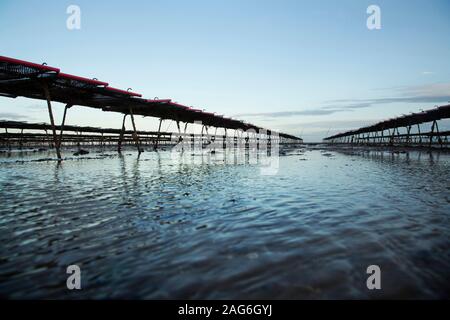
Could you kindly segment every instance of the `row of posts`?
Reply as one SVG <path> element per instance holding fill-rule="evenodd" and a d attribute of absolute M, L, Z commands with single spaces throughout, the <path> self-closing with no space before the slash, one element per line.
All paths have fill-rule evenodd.
<path fill-rule="evenodd" d="M 345 136 L 329 140 L 332 143 L 340 143 L 360 145 L 378 145 L 382 144 L 392 146 L 397 144 L 401 144 L 405 146 L 417 145 L 422 146 L 428 145 L 430 147 L 432 146 L 434 138 L 437 138 L 437 143 L 442 148 L 446 145 L 448 145 L 448 134 L 440 135 L 439 129 L 437 121 L 432 121 L 431 132 L 427 133 L 421 133 L 421 129 L 419 124 L 417 124 L 417 129 L 418 133 L 411 133 L 412 125 L 406 127 L 406 134 L 400 134 L 399 128 L 388 129 L 388 134 L 385 136 L 385 130 L 371 132 Z"/>
<path fill-rule="evenodd" d="M 51 130 L 53 141 L 53 146 L 55 147 L 58 160 L 62 160 L 61 151 L 61 147 L 63 140 L 63 133 L 67 112 L 73 105 L 68 103 L 65 107 L 59 135 L 57 133 L 52 108 L 50 90 L 47 82 L 43 81 L 41 84 L 47 102 L 47 106 L 50 120 Z M 139 155 L 143 150 L 137 129 L 132 108 L 128 108 L 128 114 L 125 114 L 123 118 L 122 128 L 119 136 L 118 145 L 118 152 L 122 152 L 122 146 L 126 130 L 125 125 L 126 117 L 129 115 L 131 119 L 133 130 L 132 138 L 137 148 Z M 161 131 L 161 126 L 163 119 L 160 119 L 158 131 L 156 139 L 154 141 L 154 149 L 157 150 L 160 139 Z M 207 126 L 202 126 L 201 140 L 203 144 L 203 132 L 205 128 L 208 137 L 211 137 L 211 141 L 207 141 L 207 143 L 214 143 L 217 135 L 209 136 Z M 267 134 L 266 144 L 269 148 L 272 143 L 272 134 Z M 179 139 L 178 143 L 182 143 L 183 141 L 180 128 L 179 121 L 176 121 L 179 133 Z M 228 139 L 227 132 L 225 128 L 225 134 L 223 137 L 223 147 L 226 148 Z M 249 142 L 251 138 L 247 135 L 244 139 L 246 148 L 251 147 Z M 256 141 L 256 148 L 260 149 L 260 138 L 255 136 L 258 134 L 254 132 Z M 238 146 L 238 137 L 234 136 L 234 146 Z M 279 135 L 274 135 L 274 139 L 280 139 Z M 191 142 L 194 142 L 194 135 L 191 135 Z M 184 127 L 186 133 L 187 124 L 186 122 L 185 129 Z M 216 132 L 217 134 L 217 127 Z"/>

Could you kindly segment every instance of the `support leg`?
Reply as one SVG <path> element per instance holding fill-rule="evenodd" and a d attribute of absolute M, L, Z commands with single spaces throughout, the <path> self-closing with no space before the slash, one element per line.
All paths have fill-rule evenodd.
<path fill-rule="evenodd" d="M 133 129 L 134 131 L 133 138 L 135 141 L 138 152 L 139 155 L 142 151 L 141 146 L 140 148 L 140 143 L 139 136 L 137 132 L 135 123 L 134 116 L 132 112 L 132 108 L 129 108 L 129 110 L 132 122 Z"/>
<path fill-rule="evenodd" d="M 179 121 L 176 121 L 177 125 L 178 131 L 179 136 L 177 144 L 183 141 L 183 139 L 181 133 L 180 125 Z"/>
<path fill-rule="evenodd" d="M 7 128 L 5 128 L 5 137 L 7 145 L 9 151 L 11 151 L 11 143 L 9 139 L 9 136 Z"/>
<path fill-rule="evenodd" d="M 159 124 L 158 132 L 156 142 L 155 140 L 154 150 L 157 150 L 158 146 L 158 144 L 160 136 L 160 132 L 163 119 L 161 117 Z"/>
<path fill-rule="evenodd" d="M 421 147 L 422 145 L 422 137 L 420 128 L 420 124 L 417 124 L 418 131 L 419 137 L 419 143 Z"/>
<path fill-rule="evenodd" d="M 188 139 L 186 135 L 188 124 L 188 122 L 186 122 L 184 128 L 184 139 L 185 137 L 188 142 Z M 189 148 L 193 148 L 192 147 L 192 138 L 190 142 L 191 144 L 189 147 Z"/>
<path fill-rule="evenodd" d="M 214 135 L 213 133 L 211 137 L 211 142 L 214 144 L 216 140 L 217 130 L 218 128 L 216 127 L 214 131 Z"/>
<path fill-rule="evenodd" d="M 123 118 L 122 130 L 121 130 L 118 143 L 118 152 L 121 153 L 121 150 L 123 137 L 125 133 L 125 122 L 127 115 L 126 113 Z"/>
<path fill-rule="evenodd" d="M 23 148 L 23 130 L 25 129 L 21 129 L 21 133 L 19 143 L 20 150 L 21 149 Z"/>
<path fill-rule="evenodd" d="M 64 111 L 63 118 L 61 125 L 60 132 L 59 142 L 59 146 L 60 148 L 62 143 L 63 133 L 64 128 L 67 112 L 67 110 L 73 106 L 71 104 L 67 104 L 65 107 Z"/>
<path fill-rule="evenodd" d="M 438 140 L 439 145 L 440 143 L 441 148 L 443 148 L 443 146 L 442 139 L 440 134 L 438 124 L 436 120 L 435 122 L 436 132 Z"/>
<path fill-rule="evenodd" d="M 200 143 L 201 148 L 203 149 L 203 134 L 205 126 L 203 125 L 201 130 Z"/>
<path fill-rule="evenodd" d="M 211 143 L 209 133 L 208 128 L 209 127 L 205 126 L 206 135 L 206 139 L 207 141 L 206 145 L 209 145 Z"/>
<path fill-rule="evenodd" d="M 227 133 L 227 128 L 224 128 L 223 144 L 223 149 L 225 150 L 227 146 L 227 141 L 228 143 L 227 138 L 228 140 Z"/>
<path fill-rule="evenodd" d="M 51 99 L 49 90 L 48 85 L 44 82 L 43 87 L 44 91 L 47 102 L 48 109 L 52 130 L 53 134 L 54 146 L 55 146 L 58 159 L 60 161 L 62 160 L 59 143 L 58 140 L 57 136 L 56 131 L 53 114 L 51 104 Z"/>
<path fill-rule="evenodd" d="M 431 148 L 432 143 L 433 139 L 435 125 L 436 121 L 433 121 L 433 122 L 430 135 L 429 140 L 429 147 Z"/>

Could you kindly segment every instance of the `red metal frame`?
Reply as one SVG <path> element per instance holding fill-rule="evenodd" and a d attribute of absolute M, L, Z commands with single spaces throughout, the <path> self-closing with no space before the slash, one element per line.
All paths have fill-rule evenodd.
<path fill-rule="evenodd" d="M 151 103 L 170 103 L 171 101 L 171 99 L 147 99 L 146 102 Z"/>
<path fill-rule="evenodd" d="M 186 110 L 194 112 L 196 112 L 199 113 L 197 112 L 203 113 L 203 111 L 199 109 L 196 109 L 191 107 L 187 107 L 187 109 Z"/>
<path fill-rule="evenodd" d="M 117 88 L 111 87 L 110 88 L 109 86 L 104 89 L 113 92 L 127 95 L 137 97 L 142 97 L 142 95 L 138 93 L 136 93 L 129 91 L 122 90 Z"/>
<path fill-rule="evenodd" d="M 0 61 L 18 65 L 20 65 L 44 71 L 49 71 L 59 73 L 60 69 L 44 65 L 33 63 L 26 61 L 7 57 L 3 56 L 0 56 Z"/>
<path fill-rule="evenodd" d="M 59 73 L 58 76 L 58 78 L 60 78 L 72 80 L 76 81 L 83 82 L 94 85 L 99 86 L 103 86 L 107 87 L 109 84 L 106 82 L 104 82 L 92 79 L 81 77 L 69 74 L 63 73 Z"/>
<path fill-rule="evenodd" d="M 170 104 L 171 106 L 180 107 L 184 109 L 189 109 L 189 107 L 178 103 L 170 102 Z"/>

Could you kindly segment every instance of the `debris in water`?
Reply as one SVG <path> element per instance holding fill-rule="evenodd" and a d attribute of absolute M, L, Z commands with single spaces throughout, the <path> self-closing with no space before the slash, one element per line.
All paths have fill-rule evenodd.
<path fill-rule="evenodd" d="M 81 149 L 80 150 L 72 154 L 75 156 L 84 155 L 89 154 L 89 151 Z"/>

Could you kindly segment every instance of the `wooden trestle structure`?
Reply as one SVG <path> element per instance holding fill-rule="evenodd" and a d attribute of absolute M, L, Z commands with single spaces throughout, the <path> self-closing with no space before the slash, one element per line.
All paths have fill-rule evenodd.
<path fill-rule="evenodd" d="M 225 137 L 228 129 L 237 132 L 251 132 L 251 135 L 264 135 L 269 141 L 273 135 L 286 142 L 302 143 L 302 139 L 291 135 L 272 131 L 238 120 L 207 112 L 176 103 L 169 99 L 144 99 L 141 94 L 135 93 L 130 90 L 122 90 L 112 87 L 106 82 L 63 73 L 57 68 L 16 59 L 0 56 L 0 96 L 12 98 L 23 97 L 42 100 L 46 101 L 50 122 L 49 127 L 58 159 L 62 159 L 60 147 L 64 133 L 68 128 L 65 124 L 68 111 L 73 105 L 94 108 L 109 112 L 117 112 L 123 114 L 123 122 L 117 141 L 119 152 L 125 136 L 130 133 L 139 153 L 142 152 L 141 141 L 144 132 L 136 130 L 135 115 L 140 115 L 146 117 L 155 117 L 160 119 L 158 132 L 154 133 L 154 149 L 158 149 L 158 143 L 163 136 L 168 134 L 161 132 L 161 125 L 163 120 L 171 120 L 176 122 L 180 137 L 186 134 L 188 124 L 197 123 L 202 125 L 202 136 L 204 131 L 208 134 L 208 127 L 225 128 Z M 52 102 L 57 102 L 65 104 L 64 115 L 60 126 L 57 126 L 53 115 Z M 132 131 L 126 131 L 125 122 L 127 116 L 131 117 Z M 184 123 L 184 132 L 181 131 L 180 122 Z M 95 132 L 100 133 L 102 129 L 97 128 Z M 82 132 L 89 132 L 87 129 Z M 250 138 L 248 133 L 246 138 Z"/>

